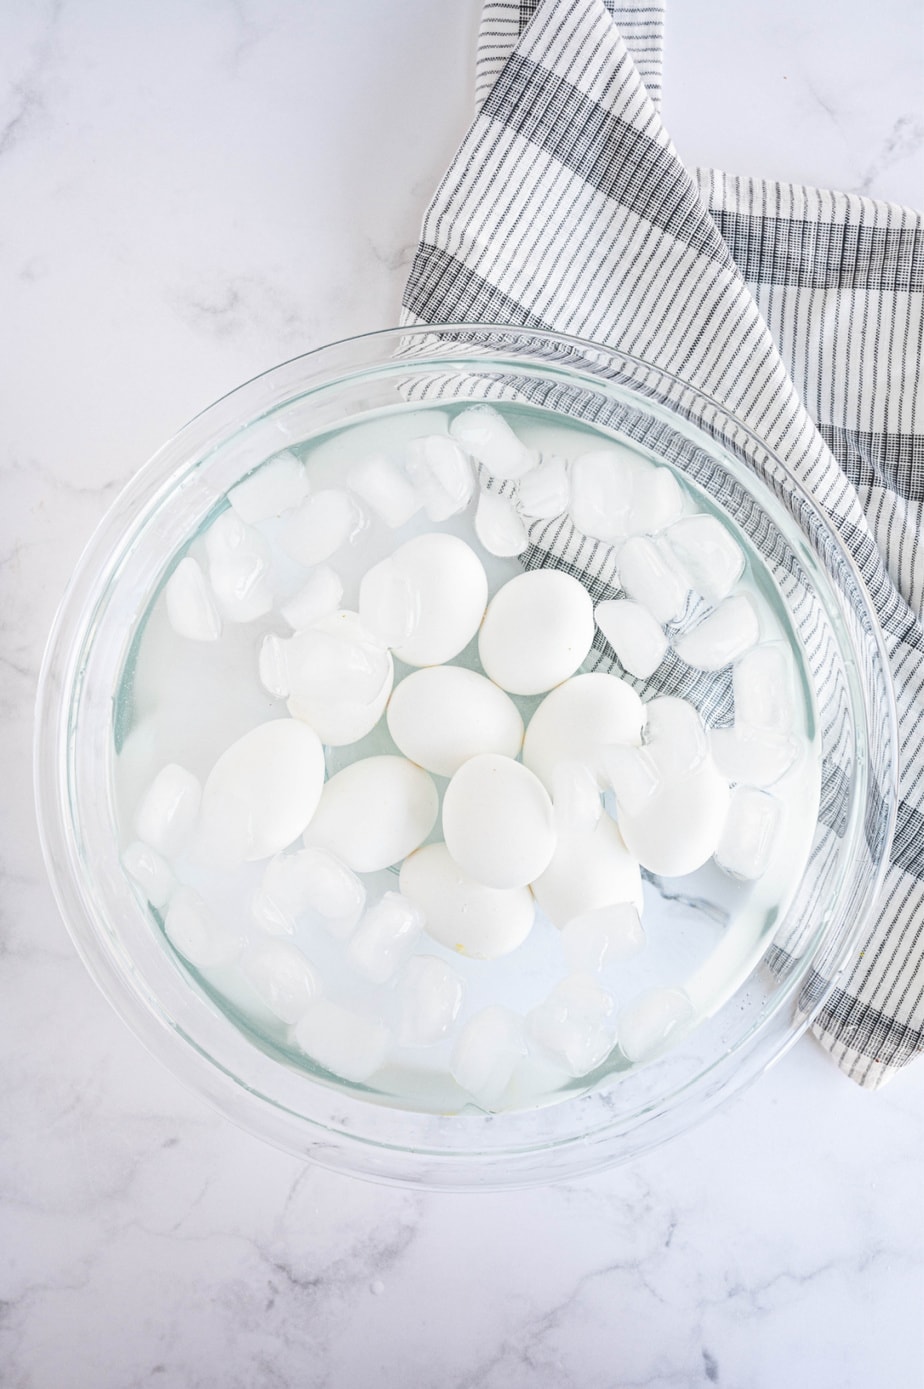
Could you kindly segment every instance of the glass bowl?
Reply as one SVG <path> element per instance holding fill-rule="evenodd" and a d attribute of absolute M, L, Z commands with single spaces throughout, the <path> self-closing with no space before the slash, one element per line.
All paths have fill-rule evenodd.
<path fill-rule="evenodd" d="M 685 1129 L 758 1075 L 793 1043 L 822 1005 L 868 922 L 887 862 L 896 802 L 896 719 L 877 618 L 854 565 L 823 515 L 774 455 L 737 420 L 683 382 L 642 361 L 577 339 L 527 330 L 448 325 L 379 332 L 339 342 L 283 364 L 234 391 L 197 416 L 134 476 L 92 537 L 67 590 L 50 635 L 40 683 L 36 733 L 36 794 L 44 855 L 58 904 L 83 961 L 112 1005 L 156 1057 L 227 1116 L 268 1141 L 320 1164 L 380 1180 L 459 1189 L 501 1187 L 553 1180 L 623 1161 Z M 186 970 L 121 869 L 113 780 L 116 694 L 140 620 L 178 552 L 235 483 L 268 456 L 330 431 L 420 402 L 494 400 L 527 405 L 635 442 L 672 465 L 735 521 L 772 575 L 799 638 L 814 691 L 821 762 L 821 798 L 808 863 L 788 908 L 775 923 L 740 985 L 674 1047 L 645 1065 L 612 1069 L 554 1102 L 510 1112 L 426 1113 L 283 1062 L 248 1036 Z"/>

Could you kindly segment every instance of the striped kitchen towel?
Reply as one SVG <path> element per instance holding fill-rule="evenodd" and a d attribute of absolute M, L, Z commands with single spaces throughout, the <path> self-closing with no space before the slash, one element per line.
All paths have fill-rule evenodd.
<path fill-rule="evenodd" d="M 858 196 L 683 168 L 659 119 L 663 6 L 651 0 L 486 0 L 479 43 L 474 121 L 428 209 L 404 299 L 406 323 L 495 322 L 551 329 L 612 345 L 673 372 L 739 416 L 784 461 L 825 513 L 858 564 L 879 615 L 897 693 L 901 751 L 900 802 L 893 850 L 874 929 L 815 1022 L 816 1035 L 845 1071 L 864 1086 L 876 1087 L 924 1048 L 924 545 L 924 408 L 920 375 L 924 328 L 924 232 L 919 214 Z"/>

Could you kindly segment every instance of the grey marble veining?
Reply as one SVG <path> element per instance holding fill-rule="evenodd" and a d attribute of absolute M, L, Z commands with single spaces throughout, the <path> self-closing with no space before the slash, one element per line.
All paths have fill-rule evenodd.
<path fill-rule="evenodd" d="M 422 208 L 467 122 L 476 0 L 298 4 L 291 0 L 166 0 L 161 5 L 12 0 L 0 10 L 0 489 L 0 830 L 0 1385 L 14 1389 L 276 1389 L 276 1385 L 345 1389 L 646 1389 L 912 1386 L 922 1381 L 922 1069 L 873 1096 L 860 1093 L 806 1040 L 755 1087 L 703 1126 L 627 1168 L 548 1189 L 465 1197 L 380 1188 L 305 1166 L 232 1128 L 153 1061 L 110 1011 L 78 961 L 44 882 L 30 802 L 31 709 L 42 646 L 61 590 L 90 532 L 122 484 L 155 448 L 201 406 L 274 362 L 334 338 L 394 322 Z M 919 6 L 908 0 L 872 11 L 853 0 L 789 0 L 737 10 L 709 1 L 668 7 L 665 121 L 689 163 L 829 184 L 919 204 L 924 160 Z"/>

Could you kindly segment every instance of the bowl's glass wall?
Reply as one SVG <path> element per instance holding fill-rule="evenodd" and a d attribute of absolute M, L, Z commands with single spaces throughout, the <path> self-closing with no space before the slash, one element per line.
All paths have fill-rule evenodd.
<path fill-rule="evenodd" d="M 373 335 L 335 345 L 275 369 L 205 411 L 155 457 L 130 485 L 94 537 L 62 606 L 46 659 L 38 725 L 37 786 L 46 855 L 60 904 L 82 955 L 109 998 L 152 1050 L 229 1114 L 274 1142 L 323 1162 L 383 1178 L 467 1187 L 539 1180 L 620 1160 L 684 1127 L 761 1070 L 796 1037 L 833 982 L 870 910 L 888 851 L 894 809 L 895 729 L 890 687 L 875 617 L 853 566 L 819 512 L 798 490 L 783 465 L 735 420 L 676 380 L 640 362 L 572 340 L 500 329 L 429 329 Z M 135 627 L 172 555 L 238 480 L 267 455 L 382 410 L 445 398 L 521 401 L 627 436 L 668 459 L 698 487 L 717 500 L 751 539 L 783 594 L 813 678 L 822 766 L 821 807 L 809 866 L 763 960 L 729 1001 L 662 1059 L 609 1078 L 592 1092 L 526 1113 L 449 1118 L 388 1108 L 315 1082 L 260 1052 L 190 980 L 130 888 L 120 867 L 112 790 L 113 700 Z M 706 720 L 720 724 L 726 716 L 711 680 Z"/>

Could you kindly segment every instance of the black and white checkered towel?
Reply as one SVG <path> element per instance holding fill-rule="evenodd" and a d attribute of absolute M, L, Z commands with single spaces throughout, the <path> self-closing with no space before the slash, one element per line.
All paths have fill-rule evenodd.
<path fill-rule="evenodd" d="M 405 295 L 406 322 L 489 322 L 549 328 L 611 345 L 672 371 L 743 419 L 785 462 L 825 512 L 858 563 L 880 618 L 896 687 L 902 760 L 896 836 L 875 927 L 815 1024 L 816 1034 L 842 1068 L 865 1087 L 876 1087 L 924 1048 L 924 536 L 924 406 L 920 376 L 924 335 L 924 232 L 919 214 L 862 197 L 683 168 L 658 117 L 663 5 L 648 0 L 485 0 L 477 61 L 477 116 L 431 203 Z"/>

